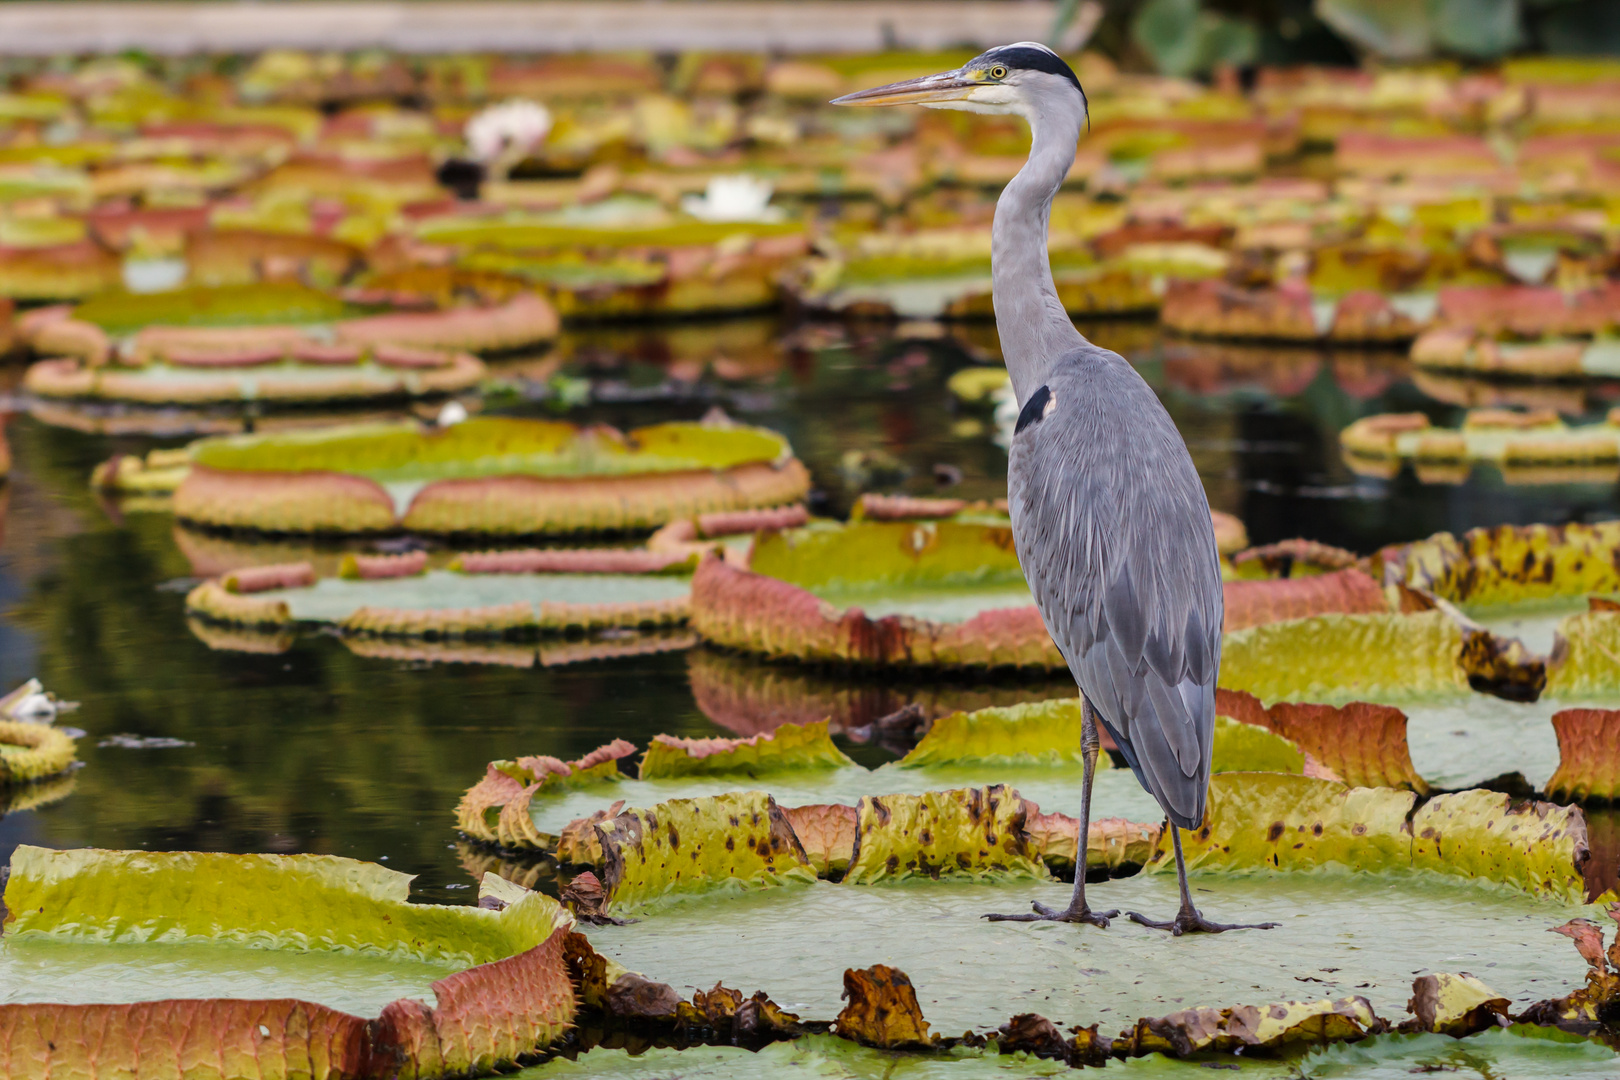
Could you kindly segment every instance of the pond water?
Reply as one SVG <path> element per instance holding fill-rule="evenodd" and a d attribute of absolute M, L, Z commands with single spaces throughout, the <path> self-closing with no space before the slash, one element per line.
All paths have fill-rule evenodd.
<path fill-rule="evenodd" d="M 420 875 L 414 894 L 440 902 L 472 902 L 474 879 L 458 859 L 451 815 L 460 795 L 492 758 L 541 753 L 571 759 L 621 735 L 643 745 L 654 734 L 727 735 L 755 720 L 732 707 L 751 695 L 782 719 L 873 718 L 915 697 L 984 705 L 1073 691 L 1048 678 L 947 686 L 929 678 L 852 680 L 681 650 L 559 666 L 475 665 L 365 656 L 321 635 L 293 638 L 280 653 L 215 652 L 188 629 L 182 599 L 201 571 L 186 555 L 271 561 L 310 554 L 300 544 L 261 544 L 259 552 L 179 533 L 159 504 L 103 505 L 86 485 L 91 467 L 115 452 L 141 452 L 182 440 L 54 428 L 23 414 L 9 425 L 15 470 L 0 494 L 6 521 L 0 548 L 0 681 L 9 687 L 31 676 L 84 707 L 65 721 L 86 730 L 71 796 L 0 818 L 0 860 L 16 845 L 336 853 Z M 1005 452 L 995 442 L 991 407 L 955 403 L 944 383 L 960 367 L 998 361 L 993 327 L 783 325 L 764 318 L 570 332 L 552 353 L 493 364 L 512 390 L 489 401 L 491 410 L 629 425 L 696 417 L 718 404 L 737 418 L 781 429 L 813 473 L 815 511 L 842 516 L 862 490 L 993 498 L 1005 494 Z M 1619 392 L 1609 384 L 1518 391 L 1457 381 L 1414 380 L 1399 354 L 1194 345 L 1164 340 L 1150 322 L 1086 325 L 1093 340 L 1126 353 L 1160 394 L 1186 436 L 1214 507 L 1241 516 L 1256 544 L 1300 535 L 1365 552 L 1386 543 L 1503 522 L 1596 520 L 1620 515 L 1620 496 L 1612 483 L 1511 487 L 1487 469 L 1458 484 L 1422 484 L 1409 469 L 1389 481 L 1355 476 L 1339 461 L 1337 431 L 1361 415 L 1417 408 L 1451 424 L 1466 404 L 1555 395 L 1573 418 L 1595 418 Z M 1472 780 L 1502 772 L 1511 754 L 1471 767 L 1452 761 L 1464 744 L 1489 743 L 1512 726 L 1485 709 L 1477 726 L 1439 717 L 1413 745 L 1422 767 Z M 859 763 L 875 768 L 895 753 L 837 736 Z M 137 748 L 119 734 L 184 743 Z"/>

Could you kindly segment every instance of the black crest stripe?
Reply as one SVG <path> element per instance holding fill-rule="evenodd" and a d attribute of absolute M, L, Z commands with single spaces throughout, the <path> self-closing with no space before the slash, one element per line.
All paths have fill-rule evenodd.
<path fill-rule="evenodd" d="M 1049 389 L 1046 385 L 1042 385 L 1033 393 L 1020 411 L 1015 428 L 1015 435 L 1022 432 L 1027 426 L 1039 422 L 1051 396 Z"/>
<path fill-rule="evenodd" d="M 1076 75 L 1068 63 L 1054 53 L 1026 46 L 1008 46 L 992 50 L 985 55 L 985 59 L 1002 63 L 1013 69 L 1037 70 L 1066 78 L 1083 94 L 1083 90 Z"/>

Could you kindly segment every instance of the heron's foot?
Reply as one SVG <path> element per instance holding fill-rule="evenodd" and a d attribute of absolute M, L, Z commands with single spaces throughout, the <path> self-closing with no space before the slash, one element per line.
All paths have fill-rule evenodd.
<path fill-rule="evenodd" d="M 1168 931 L 1175 936 L 1193 933 L 1220 933 L 1232 930 L 1247 929 L 1269 929 L 1279 927 L 1279 923 L 1271 922 L 1252 924 L 1231 924 L 1217 923 L 1206 919 L 1195 909 L 1184 909 L 1174 919 L 1165 921 L 1152 920 L 1137 912 L 1129 912 L 1128 917 L 1136 923 L 1155 929 Z"/>
<path fill-rule="evenodd" d="M 1047 906 L 1037 901 L 1032 903 L 1033 912 L 1014 914 L 987 914 L 981 917 L 989 921 L 1034 922 L 1046 921 L 1089 924 L 1104 928 L 1108 928 L 1111 919 L 1120 913 L 1117 909 L 1104 912 L 1093 911 L 1086 905 L 1059 910 Z"/>

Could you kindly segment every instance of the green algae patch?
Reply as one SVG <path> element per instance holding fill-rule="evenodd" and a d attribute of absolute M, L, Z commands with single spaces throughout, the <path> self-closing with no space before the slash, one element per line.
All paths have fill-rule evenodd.
<path fill-rule="evenodd" d="M 935 720 L 921 741 L 898 763 L 905 768 L 950 765 L 1083 765 L 1081 748 L 1082 704 L 1079 698 L 1062 700 L 1035 702 L 956 713 Z M 1111 758 L 1099 754 L 1098 769 L 1112 768 Z"/>
<path fill-rule="evenodd" d="M 855 847 L 844 881 L 845 885 L 868 885 L 887 880 L 901 881 L 915 877 L 967 876 L 971 878 L 1012 876 L 1045 879 L 1051 877 L 1038 853 L 1032 850 L 1025 828 L 1027 809 L 1017 793 L 999 784 L 981 788 L 862 798 L 856 810 Z"/>
<path fill-rule="evenodd" d="M 640 764 L 639 777 L 644 780 L 696 776 L 730 775 L 756 777 L 780 771 L 847 768 L 856 764 L 831 741 L 826 720 L 810 724 L 785 724 L 770 733 L 742 739 L 687 739 L 658 734 L 652 740 Z"/>
<path fill-rule="evenodd" d="M 1576 903 L 1587 893 L 1580 869 L 1589 856 L 1585 822 L 1579 809 L 1539 802 L 1516 804 L 1510 796 L 1495 792 L 1476 790 L 1435 797 L 1418 809 L 1411 822 L 1413 866 L 1438 873 L 1478 879 Z"/>
<path fill-rule="evenodd" d="M 756 791 L 705 798 L 672 800 L 648 809 L 630 809 L 597 827 L 604 855 L 603 882 L 610 910 L 620 911 L 690 894 L 774 889 L 794 883 L 812 883 L 817 879 L 808 859 L 780 807 L 769 795 Z"/>
<path fill-rule="evenodd" d="M 1305 756 L 1297 744 L 1263 727 L 1217 715 L 1213 739 L 1212 772 L 1267 772 L 1304 774 Z"/>
<path fill-rule="evenodd" d="M 1327 615 L 1253 627 L 1224 636 L 1220 680 L 1222 688 L 1246 691 L 1265 701 L 1342 701 L 1354 698 L 1397 699 L 1431 694 L 1467 692 L 1469 683 L 1460 661 L 1463 645 L 1462 632 L 1454 621 L 1439 611 L 1405 615 Z"/>
<path fill-rule="evenodd" d="M 489 877 L 480 891 L 501 909 L 409 904 L 409 875 L 337 857 L 125 852 L 84 849 L 57 852 L 22 845 L 13 853 L 5 895 L 0 967 L 23 965 L 0 1006 L 0 1075 L 182 1074 L 199 1077 L 280 1077 L 292 1061 L 311 1074 L 341 1079 L 374 1075 L 376 1063 L 422 1078 L 485 1072 L 544 1048 L 572 1024 L 576 1003 L 561 949 L 572 919 L 556 902 Z M 302 1000 L 292 991 L 301 979 L 315 996 L 335 995 L 346 1004 L 371 1006 L 390 980 L 407 995 L 383 1004 L 373 1018 Z M 145 990 L 222 992 L 219 997 L 143 998 Z M 44 983 L 29 989 L 26 972 L 34 961 L 48 964 Z M 231 981 L 227 953 L 248 973 Z M 430 968 L 439 969 L 424 996 L 421 985 Z M 175 980 L 159 988 L 148 978 L 159 973 Z M 255 966 L 254 956 L 278 954 Z"/>
<path fill-rule="evenodd" d="M 1272 773 L 1223 773 L 1212 777 L 1205 825 L 1200 830 L 1183 833 L 1184 852 L 1189 870 L 1312 870 L 1329 867 L 1371 873 L 1408 868 L 1412 860 L 1412 840 L 1405 823 L 1417 798 L 1411 792 L 1380 788 L 1351 788 L 1334 781 Z M 1148 867 L 1149 872 L 1174 873 L 1170 836 L 1164 835 Z"/>
<path fill-rule="evenodd" d="M 332 295 L 294 282 L 265 282 L 248 285 L 186 288 L 158 293 L 106 292 L 75 307 L 74 318 L 97 325 L 111 334 L 129 333 L 154 324 L 185 326 L 231 326 L 273 323 L 305 323 L 330 321 L 353 313 L 347 304 Z"/>

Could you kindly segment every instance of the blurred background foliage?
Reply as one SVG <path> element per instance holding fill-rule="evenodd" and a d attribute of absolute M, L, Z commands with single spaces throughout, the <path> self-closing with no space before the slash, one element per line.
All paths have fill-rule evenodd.
<path fill-rule="evenodd" d="M 1490 61 L 1517 54 L 1620 55 L 1620 4 L 1612 0 L 1106 0 L 1062 0 L 1051 40 L 1071 39 L 1077 27 L 1092 25 L 1091 43 L 1131 67 L 1149 68 L 1170 76 L 1206 76 L 1220 68 L 1306 64 L 1353 64 L 1365 59 L 1404 62 L 1444 59 Z"/>

